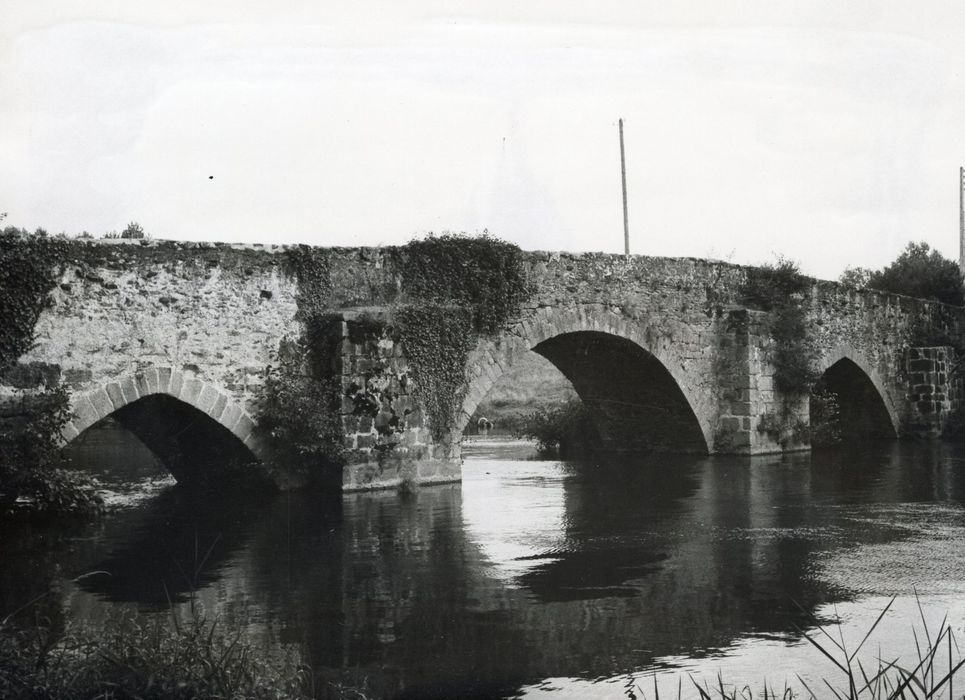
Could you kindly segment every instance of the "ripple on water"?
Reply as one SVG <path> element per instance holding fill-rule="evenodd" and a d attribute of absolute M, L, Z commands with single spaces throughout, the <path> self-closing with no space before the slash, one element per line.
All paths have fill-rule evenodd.
<path fill-rule="evenodd" d="M 882 542 L 870 542 L 858 547 L 849 547 L 828 551 L 815 556 L 815 570 L 822 579 L 844 590 L 877 595 L 902 595 L 914 590 L 923 595 L 965 595 L 965 550 L 960 544 L 965 538 L 965 509 L 956 505 L 920 503 L 867 505 L 848 519 L 868 529 L 886 529 L 902 531 L 906 536 Z"/>

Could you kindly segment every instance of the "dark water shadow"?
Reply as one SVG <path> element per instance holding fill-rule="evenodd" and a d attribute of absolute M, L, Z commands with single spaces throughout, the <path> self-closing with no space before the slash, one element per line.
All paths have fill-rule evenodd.
<path fill-rule="evenodd" d="M 102 540 L 109 552 L 91 564 L 90 569 L 101 573 L 83 578 L 79 583 L 80 588 L 104 601 L 134 603 L 146 610 L 159 610 L 188 600 L 191 593 L 212 583 L 218 579 L 233 556 L 245 546 L 254 531 L 258 530 L 271 504 L 272 495 L 238 492 L 218 494 L 176 486 L 163 491 L 138 509 L 118 514 L 108 525 Z"/>

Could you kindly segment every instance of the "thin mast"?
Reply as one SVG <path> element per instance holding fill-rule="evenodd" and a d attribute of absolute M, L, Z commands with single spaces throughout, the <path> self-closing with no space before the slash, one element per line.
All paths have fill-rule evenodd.
<path fill-rule="evenodd" d="M 960 167 L 960 180 L 959 184 L 960 204 L 960 258 L 959 262 L 960 270 L 960 274 L 965 278 L 965 167 Z"/>
<path fill-rule="evenodd" d="M 628 218 L 627 194 L 625 155 L 624 144 L 623 121 L 620 117 L 619 122 L 620 154 L 621 160 L 622 193 L 623 199 L 623 211 L 624 231 L 625 253 L 626 256 L 630 256 Z M 963 227 L 965 227 L 965 218 L 963 218 Z"/>

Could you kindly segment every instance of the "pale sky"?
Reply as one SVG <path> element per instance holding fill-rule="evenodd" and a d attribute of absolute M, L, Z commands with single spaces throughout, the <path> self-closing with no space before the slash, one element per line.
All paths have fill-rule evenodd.
<path fill-rule="evenodd" d="M 845 265 L 884 266 L 911 240 L 922 240 L 958 259 L 959 166 L 965 164 L 965 4 L 958 2 L 607 2 L 297 2 L 173 2 L 4 0 L 0 30 L 0 211 L 8 211 L 7 225 L 99 235 L 137 220 L 154 238 L 329 245 L 398 244 L 430 231 L 489 231 L 526 249 L 623 251 L 617 119 L 625 120 L 632 253 L 710 257 L 754 264 L 784 254 L 818 277 L 836 278 Z"/>

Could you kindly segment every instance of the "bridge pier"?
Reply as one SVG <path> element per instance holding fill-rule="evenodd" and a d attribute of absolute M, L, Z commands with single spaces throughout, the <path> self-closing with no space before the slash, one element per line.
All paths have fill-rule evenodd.
<path fill-rule="evenodd" d="M 341 386 L 341 419 L 344 432 L 344 460 L 342 486 L 344 492 L 461 481 L 461 460 L 459 440 L 447 439 L 449 426 L 435 434 L 445 433 L 444 439 L 437 440 L 420 404 L 415 381 L 399 337 L 388 323 L 383 308 L 343 311 L 330 328 L 334 335 L 334 362 Z"/>
<path fill-rule="evenodd" d="M 774 370 L 768 359 L 768 351 L 771 340 L 766 324 L 767 313 L 746 309 L 735 309 L 728 312 L 724 326 L 727 330 L 721 339 L 716 365 L 719 397 L 717 427 L 714 437 L 713 451 L 722 454 L 756 455 L 808 449 L 809 444 L 804 434 L 808 425 L 808 397 L 785 397 L 774 387 Z"/>
<path fill-rule="evenodd" d="M 956 370 L 962 358 L 958 358 L 954 347 L 946 346 L 932 347 L 910 347 L 905 350 L 904 357 L 903 375 L 907 384 L 907 414 L 905 419 L 904 432 L 914 437 L 934 438 L 944 435 L 949 427 L 949 421 L 963 405 L 965 397 L 965 381 Z"/>

